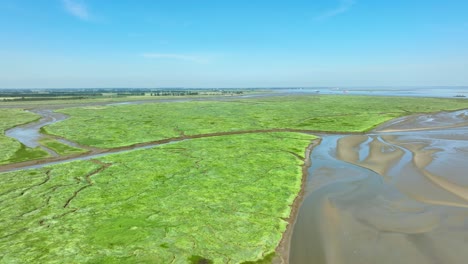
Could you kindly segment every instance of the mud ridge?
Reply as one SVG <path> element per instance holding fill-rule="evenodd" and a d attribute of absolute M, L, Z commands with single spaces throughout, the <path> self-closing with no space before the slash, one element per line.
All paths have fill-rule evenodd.
<path fill-rule="evenodd" d="M 289 262 L 290 242 L 297 216 L 304 197 L 305 192 L 308 173 L 308 169 L 311 165 L 311 160 L 309 157 L 314 147 L 321 143 L 321 139 L 316 139 L 305 149 L 305 155 L 303 159 L 302 172 L 301 187 L 299 192 L 293 202 L 291 206 L 291 211 L 288 219 L 282 219 L 288 223 L 285 232 L 283 232 L 282 237 L 275 251 L 276 255 L 273 261 L 273 264 L 284 264 Z"/>
<path fill-rule="evenodd" d="M 70 204 L 73 199 L 76 198 L 79 193 L 85 189 L 90 187 L 95 184 L 91 181 L 91 177 L 103 171 L 112 165 L 113 164 L 108 163 L 104 163 L 96 160 L 93 160 L 91 161 L 95 163 L 101 165 L 101 167 L 86 175 L 85 178 L 88 184 L 82 187 L 75 191 L 71 197 L 67 199 L 66 203 L 64 204 L 63 208 L 67 208 Z"/>
<path fill-rule="evenodd" d="M 91 157 L 102 154 L 112 154 L 148 147 L 177 142 L 185 140 L 205 138 L 234 135 L 281 132 L 292 132 L 312 134 L 324 133 L 324 131 L 292 129 L 265 129 L 263 130 L 255 130 L 235 131 L 219 132 L 202 134 L 192 135 L 188 135 L 141 143 L 125 146 L 113 148 L 91 150 L 90 152 L 66 156 L 45 158 L 45 159 L 27 161 L 18 163 L 14 163 L 0 166 L 0 172 L 4 172 L 13 171 L 35 166 L 43 166 L 58 163 L 76 160 L 77 159 L 84 159 L 87 157 Z M 360 132 L 356 132 L 354 134 L 363 134 Z M 335 134 L 341 134 L 343 133 L 332 132 Z M 347 133 L 352 134 L 354 133 Z"/>

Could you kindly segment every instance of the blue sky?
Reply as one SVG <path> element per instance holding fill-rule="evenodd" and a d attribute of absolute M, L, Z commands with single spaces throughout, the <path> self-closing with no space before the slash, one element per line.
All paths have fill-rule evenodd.
<path fill-rule="evenodd" d="M 150 0 L 0 0 L 0 88 L 33 87 L 261 87 L 314 86 L 468 86 L 468 0 L 389 0 L 385 1 L 367 0 L 311 0 L 307 1 L 219 0 L 164 1 Z"/>

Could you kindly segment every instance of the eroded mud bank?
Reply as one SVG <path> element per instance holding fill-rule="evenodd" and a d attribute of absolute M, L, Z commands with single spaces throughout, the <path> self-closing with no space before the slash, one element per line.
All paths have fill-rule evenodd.
<path fill-rule="evenodd" d="M 393 121 L 366 135 L 324 136 L 321 144 L 313 150 L 304 200 L 300 209 L 291 240 L 289 263 L 465 263 L 468 258 L 468 188 L 468 110 L 459 112 L 414 116 Z"/>

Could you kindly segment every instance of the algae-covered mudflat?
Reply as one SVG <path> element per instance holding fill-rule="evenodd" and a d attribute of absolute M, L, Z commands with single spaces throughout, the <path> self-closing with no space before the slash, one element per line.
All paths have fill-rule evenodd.
<path fill-rule="evenodd" d="M 38 142 L 58 151 L 61 164 L 48 165 L 53 158 L 44 159 L 24 155 L 24 160 L 35 158 L 39 168 L 25 170 L 10 157 L 22 154 L 14 149 L 3 159 L 11 172 L 1 173 L 0 200 L 1 207 L 0 238 L 1 262 L 9 263 L 238 263 L 270 259 L 276 254 L 276 260 L 284 259 L 278 246 L 287 227 L 295 217 L 293 207 L 297 206 L 307 160 L 306 149 L 316 137 L 313 133 L 333 132 L 358 133 L 367 131 L 388 120 L 410 114 L 467 108 L 468 101 L 453 99 L 395 98 L 356 96 L 286 96 L 216 101 L 197 101 L 136 104 L 84 106 L 55 110 L 68 115 L 68 119 L 44 127 L 41 131 L 49 135 Z M 34 120 L 39 117 L 19 109 L 0 109 L 4 118 L 4 130 Z M 56 138 L 63 138 L 91 148 L 90 153 L 83 153 L 72 146 L 56 145 Z M 67 163 L 68 159 L 80 156 L 87 159 Z M 9 137 L 8 141 L 30 150 Z M 118 153 L 103 155 L 109 150 Z M 135 150 L 143 145 L 149 148 Z"/>
<path fill-rule="evenodd" d="M 467 106 L 466 100 L 421 98 L 352 96 L 286 96 L 266 98 L 223 101 L 179 102 L 169 103 L 68 108 L 59 111 L 70 116 L 68 120 L 45 127 L 45 132 L 68 138 L 81 144 L 105 148 L 122 146 L 180 136 L 231 131 L 238 131 L 268 129 L 288 129 L 309 130 L 327 132 L 363 132 L 393 118 L 415 113 L 419 113 L 459 109 Z"/>
<path fill-rule="evenodd" d="M 196 255 L 219 263 L 228 262 L 238 263 L 243 261 L 261 259 L 265 255 L 273 253 L 286 227 L 291 205 L 301 186 L 304 151 L 314 137 L 296 133 L 270 133 L 258 135 L 236 135 L 203 139 L 196 139 L 128 153 L 110 155 L 100 159 L 62 164 L 34 170 L 24 170 L 2 174 L 1 199 L 2 213 L 0 249 L 3 253 L 2 261 L 6 263 L 16 262 L 65 263 L 81 262 L 102 263 L 178 263 L 187 261 Z"/>

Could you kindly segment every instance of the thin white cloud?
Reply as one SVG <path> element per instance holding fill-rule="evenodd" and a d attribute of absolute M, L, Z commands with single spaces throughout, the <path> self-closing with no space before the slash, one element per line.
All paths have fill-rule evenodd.
<path fill-rule="evenodd" d="M 178 60 L 195 62 L 200 63 L 204 63 L 208 62 L 208 59 L 204 57 L 192 55 L 183 54 L 165 53 L 144 53 L 140 55 L 146 58 L 161 59 L 167 59 Z"/>
<path fill-rule="evenodd" d="M 62 0 L 62 2 L 66 11 L 72 15 L 82 20 L 88 21 L 91 17 L 87 7 L 82 3 L 75 0 Z"/>
<path fill-rule="evenodd" d="M 344 13 L 348 11 L 356 2 L 353 0 L 340 0 L 339 6 L 338 6 L 335 8 L 324 12 L 315 17 L 316 20 L 321 21 L 326 20 L 333 17 Z"/>

